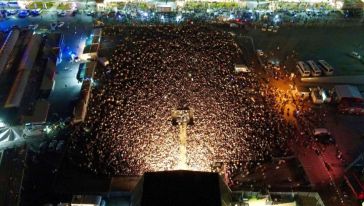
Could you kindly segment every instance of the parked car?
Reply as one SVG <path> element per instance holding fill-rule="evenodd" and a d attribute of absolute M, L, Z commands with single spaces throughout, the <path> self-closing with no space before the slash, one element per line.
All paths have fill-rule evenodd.
<path fill-rule="evenodd" d="M 0 12 L 2 17 L 4 17 L 4 18 L 8 16 L 9 14 L 7 13 L 10 13 L 6 10 L 1 10 Z"/>
<path fill-rule="evenodd" d="M 40 9 L 34 9 L 30 11 L 30 14 L 33 16 L 37 16 L 41 14 L 42 10 Z"/>
<path fill-rule="evenodd" d="M 362 56 L 357 52 L 354 51 L 350 53 L 350 57 L 351 56 L 354 58 L 359 60 L 362 59 Z"/>
<path fill-rule="evenodd" d="M 267 24 L 263 24 L 262 28 L 260 29 L 263 31 L 267 31 L 268 24 L 267 26 Z"/>
<path fill-rule="evenodd" d="M 7 14 L 8 16 L 17 14 L 18 12 L 18 10 L 7 10 Z"/>
<path fill-rule="evenodd" d="M 275 33 L 277 33 L 278 32 L 279 26 L 274 26 L 272 31 Z"/>
<path fill-rule="evenodd" d="M 55 31 L 57 27 L 57 24 L 55 23 L 51 23 L 50 26 L 52 31 Z"/>
<path fill-rule="evenodd" d="M 272 32 L 273 30 L 273 26 L 272 25 L 268 27 L 267 31 Z"/>
<path fill-rule="evenodd" d="M 33 24 L 29 25 L 28 24 L 27 29 L 32 30 L 36 30 L 37 29 L 39 25 L 37 24 L 31 25 Z"/>
<path fill-rule="evenodd" d="M 57 14 L 59 17 L 65 17 L 66 16 L 66 12 L 64 11 L 58 11 Z"/>
<path fill-rule="evenodd" d="M 61 28 L 65 23 L 66 22 L 57 22 L 57 28 Z"/>
<path fill-rule="evenodd" d="M 27 17 L 28 15 L 29 17 L 29 11 L 27 10 L 22 10 L 18 13 L 18 17 L 23 18 Z"/>

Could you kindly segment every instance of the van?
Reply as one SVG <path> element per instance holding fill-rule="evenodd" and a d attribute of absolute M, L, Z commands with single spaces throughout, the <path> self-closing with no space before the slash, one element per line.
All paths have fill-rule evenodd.
<path fill-rule="evenodd" d="M 298 61 L 296 66 L 298 70 L 302 77 L 309 77 L 311 75 L 311 71 L 308 65 L 302 61 Z"/>
<path fill-rule="evenodd" d="M 318 65 L 325 75 L 333 75 L 334 71 L 334 68 L 324 60 L 318 60 Z"/>
<path fill-rule="evenodd" d="M 312 76 L 316 77 L 321 76 L 322 72 L 316 63 L 312 60 L 308 60 L 307 62 L 310 67 L 312 71 Z"/>

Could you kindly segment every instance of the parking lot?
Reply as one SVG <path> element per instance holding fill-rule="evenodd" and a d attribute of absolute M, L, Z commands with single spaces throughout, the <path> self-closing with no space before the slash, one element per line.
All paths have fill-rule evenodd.
<path fill-rule="evenodd" d="M 295 67 L 296 61 L 286 61 L 288 56 L 295 54 L 296 60 L 315 60 L 324 59 L 335 68 L 335 75 L 353 75 L 364 74 L 364 64 L 350 55 L 351 51 L 356 51 L 360 54 L 364 54 L 364 40 L 359 34 L 364 32 L 364 28 L 356 26 L 348 27 L 342 27 L 338 26 L 334 27 L 308 27 L 310 26 L 294 27 L 282 26 L 277 33 L 269 32 L 268 31 L 264 32 L 258 28 L 249 32 L 249 34 L 255 39 L 256 48 L 262 49 L 266 53 L 274 53 L 270 56 L 274 56 L 282 62 L 288 62 L 288 71 L 296 73 L 296 69 Z"/>

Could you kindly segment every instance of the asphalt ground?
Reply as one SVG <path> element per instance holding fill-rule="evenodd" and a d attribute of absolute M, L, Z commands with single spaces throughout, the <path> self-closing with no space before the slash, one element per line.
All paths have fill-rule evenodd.
<path fill-rule="evenodd" d="M 313 60 L 324 59 L 333 66 L 337 75 L 349 75 L 364 74 L 364 64 L 349 55 L 352 51 L 356 51 L 364 55 L 364 40 L 360 34 L 364 34 L 364 27 L 360 26 L 351 26 L 341 27 L 340 25 L 334 26 L 323 26 L 322 27 L 314 26 L 297 26 L 293 27 L 285 26 L 280 28 L 277 33 L 261 31 L 259 27 L 248 32 L 248 35 L 253 37 L 257 49 L 261 49 L 265 52 L 273 52 L 275 57 L 284 63 L 287 56 L 291 55 L 294 51 L 298 60 Z M 287 70 L 296 72 L 294 62 L 288 64 Z M 280 50 L 276 50 L 278 46 Z"/>

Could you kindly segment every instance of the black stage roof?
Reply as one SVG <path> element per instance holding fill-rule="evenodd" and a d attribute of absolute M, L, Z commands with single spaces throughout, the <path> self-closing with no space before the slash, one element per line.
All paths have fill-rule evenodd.
<path fill-rule="evenodd" d="M 164 171 L 162 172 L 150 172 L 145 174 L 140 186 L 142 186 L 141 203 L 142 206 L 188 206 L 221 206 L 221 197 L 219 185 L 219 175 L 216 173 L 185 171 Z"/>

